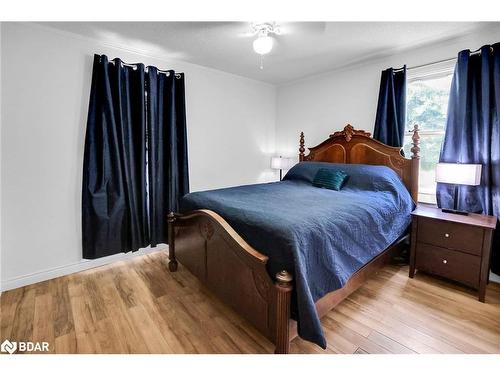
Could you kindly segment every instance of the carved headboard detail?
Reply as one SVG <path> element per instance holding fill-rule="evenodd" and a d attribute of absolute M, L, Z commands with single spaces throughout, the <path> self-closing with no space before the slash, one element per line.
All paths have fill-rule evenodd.
<path fill-rule="evenodd" d="M 357 130 L 348 123 L 342 131 L 333 132 L 327 139 L 318 145 L 309 149 L 309 155 L 304 155 L 305 149 L 304 133 L 301 131 L 299 146 L 299 161 L 318 161 L 336 163 L 380 165 L 384 165 L 394 170 L 401 178 L 414 200 L 417 201 L 418 193 L 418 185 L 419 163 L 420 155 L 418 125 L 414 125 L 412 140 L 411 159 L 408 159 L 401 155 L 401 149 L 398 147 L 392 147 L 372 138 L 370 133 L 363 130 Z"/>

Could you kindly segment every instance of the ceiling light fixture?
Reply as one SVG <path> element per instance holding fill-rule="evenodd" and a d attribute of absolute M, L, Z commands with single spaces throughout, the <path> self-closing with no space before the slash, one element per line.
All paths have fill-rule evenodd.
<path fill-rule="evenodd" d="M 256 53 L 262 55 L 264 55 L 268 53 L 272 50 L 273 44 L 273 38 L 269 36 L 265 35 L 262 35 L 255 39 L 253 43 L 253 48 Z"/>
<path fill-rule="evenodd" d="M 274 43 L 274 38 L 269 35 L 270 34 L 280 35 L 280 31 L 279 26 L 274 22 L 272 23 L 256 23 L 252 24 L 253 31 L 257 36 L 253 43 L 253 48 L 256 53 L 260 55 L 261 58 L 260 69 L 263 69 L 263 59 L 264 55 L 268 54 L 272 50 Z"/>

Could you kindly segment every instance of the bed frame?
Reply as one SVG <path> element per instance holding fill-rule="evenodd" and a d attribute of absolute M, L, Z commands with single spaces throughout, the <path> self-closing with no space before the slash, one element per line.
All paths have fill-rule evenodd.
<path fill-rule="evenodd" d="M 210 210 L 194 210 L 184 215 L 173 213 L 168 214 L 169 260 L 169 271 L 176 272 L 179 261 L 211 291 L 248 321 L 275 345 L 275 353 L 284 354 L 289 352 L 290 342 L 297 334 L 297 325 L 295 320 L 290 319 L 290 305 L 293 282 L 292 270 L 284 270 L 276 274 L 274 281 L 269 275 L 266 269 L 267 257 L 252 247 L 218 214 Z M 401 178 L 414 200 L 417 201 L 419 161 L 419 141 L 418 126 L 414 125 L 412 140 L 411 159 L 407 159 L 402 156 L 398 147 L 390 147 L 370 137 L 370 133 L 362 130 L 355 130 L 349 123 L 343 130 L 336 132 L 316 147 L 309 148 L 309 154 L 305 156 L 304 133 L 300 133 L 299 161 L 319 161 L 337 163 L 384 165 L 396 171 Z M 355 290 L 368 278 L 386 264 L 390 259 L 409 240 L 406 234 L 355 273 L 348 281 L 344 287 L 326 295 L 316 302 L 316 307 L 319 317 L 323 316 Z"/>

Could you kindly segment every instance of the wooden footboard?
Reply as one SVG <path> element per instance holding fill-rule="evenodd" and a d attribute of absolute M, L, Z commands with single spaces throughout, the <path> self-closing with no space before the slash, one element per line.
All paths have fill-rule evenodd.
<path fill-rule="evenodd" d="M 292 289 L 292 276 L 286 269 L 277 274 L 275 280 L 271 279 L 266 269 L 268 258 L 250 246 L 236 233 L 223 218 L 211 210 L 197 210 L 185 215 L 169 214 L 169 270 L 174 273 L 177 269 L 177 260 L 181 263 L 223 301 L 251 323 L 277 347 L 275 353 L 289 353 L 289 334 L 290 300 Z"/>

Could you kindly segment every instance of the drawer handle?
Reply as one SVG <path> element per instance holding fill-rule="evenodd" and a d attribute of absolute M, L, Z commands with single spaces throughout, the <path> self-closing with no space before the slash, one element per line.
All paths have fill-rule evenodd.
<path fill-rule="evenodd" d="M 445 233 L 445 237 L 448 238 L 451 236 L 447 233 Z"/>
<path fill-rule="evenodd" d="M 441 262 L 443 262 L 443 264 L 447 264 L 447 260 L 445 259 Z"/>

